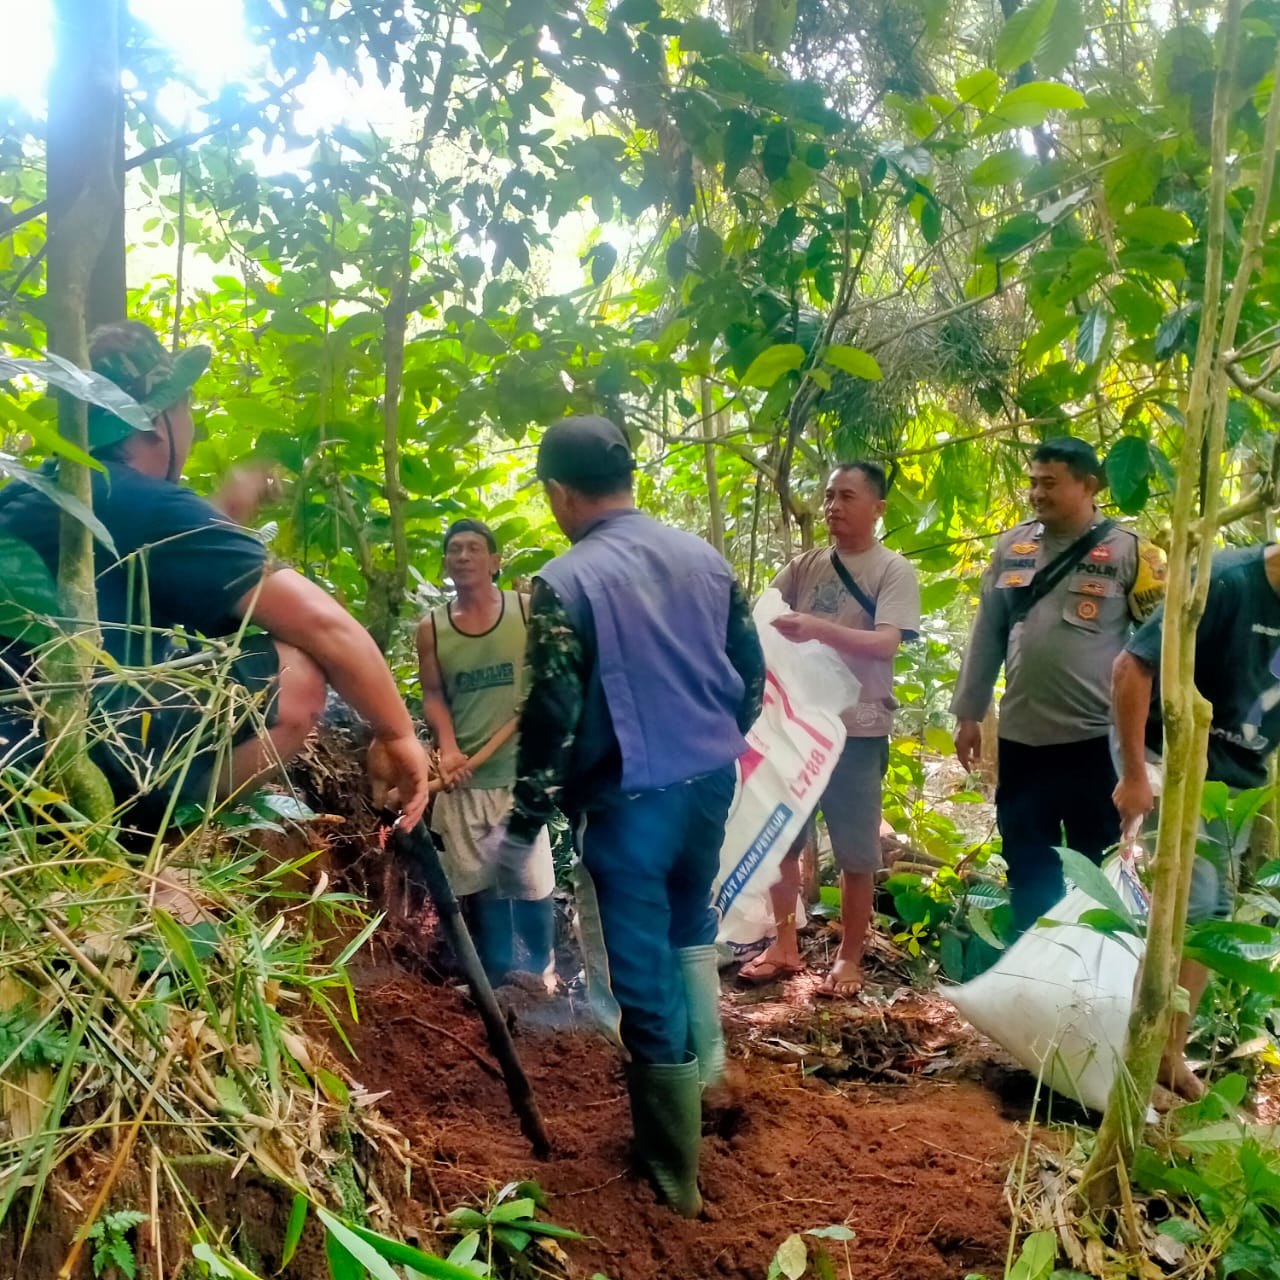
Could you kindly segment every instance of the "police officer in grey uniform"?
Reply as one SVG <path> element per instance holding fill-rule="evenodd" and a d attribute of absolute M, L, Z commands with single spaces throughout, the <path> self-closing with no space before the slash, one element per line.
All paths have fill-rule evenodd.
<path fill-rule="evenodd" d="M 950 710 L 957 718 L 956 749 L 962 766 L 974 768 L 981 754 L 981 727 L 1002 664 L 1007 688 L 1000 705 L 996 806 L 1016 930 L 1020 934 L 1056 903 L 1065 889 L 1056 847 L 1065 844 L 1097 861 L 1120 837 L 1119 819 L 1111 798 L 1116 779 L 1109 740 L 1111 667 L 1137 623 L 1144 621 L 1163 599 L 1164 561 L 1158 549 L 1132 531 L 1100 517 L 1096 504 L 1102 469 L 1094 449 L 1079 439 L 1060 437 L 1042 443 L 1032 455 L 1030 497 L 1036 517 L 1001 535 L 982 585 L 979 607 Z"/>

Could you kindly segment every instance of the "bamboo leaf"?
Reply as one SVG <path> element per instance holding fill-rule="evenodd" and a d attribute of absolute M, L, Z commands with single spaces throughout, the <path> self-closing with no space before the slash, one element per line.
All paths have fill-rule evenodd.
<path fill-rule="evenodd" d="M 162 908 L 156 907 L 152 913 L 157 929 L 191 981 L 205 1007 L 216 1020 L 221 1012 L 213 1000 L 202 967 L 190 938 L 181 924 Z"/>
<path fill-rule="evenodd" d="M 510 1222 L 519 1219 L 532 1217 L 535 1207 L 533 1200 L 528 1198 L 522 1198 L 513 1200 L 497 1205 L 489 1212 L 488 1216 L 490 1223 L 503 1222 Z"/>
<path fill-rule="evenodd" d="M 315 1206 L 315 1211 L 329 1233 L 327 1243 L 338 1246 L 337 1250 L 327 1249 L 332 1268 L 335 1252 L 344 1253 L 375 1280 L 401 1280 L 386 1259 L 372 1244 L 361 1238 L 351 1226 L 320 1206 Z M 359 1269 L 344 1274 L 360 1275 Z"/>
<path fill-rule="evenodd" d="M 475 1273 L 453 1262 L 425 1252 L 415 1247 L 355 1224 L 342 1222 L 327 1211 L 316 1207 L 327 1228 L 331 1221 L 345 1230 L 344 1248 L 348 1237 L 352 1237 L 374 1253 L 384 1263 L 393 1263 L 409 1267 L 432 1280 L 474 1280 Z M 368 1267 L 375 1276 L 380 1274 Z"/>
<path fill-rule="evenodd" d="M 288 1266 L 296 1251 L 305 1227 L 309 1205 L 308 1198 L 300 1193 L 295 1193 L 282 1245 L 281 1270 Z"/>
<path fill-rule="evenodd" d="M 192 1245 L 192 1256 L 207 1267 L 210 1274 L 217 1280 L 262 1280 L 259 1276 L 234 1258 L 223 1255 L 206 1242 L 199 1241 Z"/>

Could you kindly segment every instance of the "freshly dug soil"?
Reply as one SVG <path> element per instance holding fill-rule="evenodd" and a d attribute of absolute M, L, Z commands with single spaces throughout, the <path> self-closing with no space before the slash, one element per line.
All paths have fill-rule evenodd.
<path fill-rule="evenodd" d="M 826 1241 L 840 1276 L 855 1280 L 954 1280 L 973 1272 L 1002 1275 L 1010 1225 L 1003 1191 L 1009 1163 L 1019 1148 L 1025 1111 L 969 1077 L 987 1056 L 938 998 L 904 993 L 867 1004 L 814 1004 L 797 983 L 728 997 L 726 1007 L 736 1087 L 729 1103 L 708 1114 L 702 1164 L 704 1219 L 687 1222 L 666 1209 L 630 1170 L 630 1121 L 618 1051 L 579 1022 L 579 1011 L 567 997 L 545 1002 L 507 988 L 501 994 L 556 1151 L 549 1161 L 534 1160 L 511 1114 L 502 1084 L 476 1058 L 489 1056 L 478 1018 L 458 988 L 438 985 L 391 964 L 360 974 L 360 1022 L 349 1029 L 358 1060 L 350 1069 L 366 1088 L 387 1093 L 378 1105 L 430 1164 L 441 1202 L 447 1207 L 482 1200 L 508 1181 L 532 1178 L 548 1193 L 547 1216 L 592 1238 L 567 1247 L 577 1274 L 620 1280 L 763 1279 L 775 1250 L 790 1233 L 843 1222 L 856 1232 L 847 1269 L 842 1244 Z M 430 1214 L 428 1188 L 420 1178 L 413 1192 Z"/>

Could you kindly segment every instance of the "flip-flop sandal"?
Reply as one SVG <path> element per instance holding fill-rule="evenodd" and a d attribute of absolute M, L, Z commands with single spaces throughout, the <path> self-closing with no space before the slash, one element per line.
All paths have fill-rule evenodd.
<path fill-rule="evenodd" d="M 766 959 L 761 955 L 744 964 L 738 972 L 738 978 L 751 985 L 763 985 L 799 974 L 804 971 L 804 967 Z"/>

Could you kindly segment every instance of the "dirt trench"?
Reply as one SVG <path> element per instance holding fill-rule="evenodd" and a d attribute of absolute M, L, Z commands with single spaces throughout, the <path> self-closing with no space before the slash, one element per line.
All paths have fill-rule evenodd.
<path fill-rule="evenodd" d="M 516 1040 L 556 1148 L 552 1160 L 534 1160 L 510 1113 L 501 1084 L 477 1060 L 488 1055 L 481 1027 L 462 990 L 389 963 L 367 967 L 358 977 L 360 1020 L 349 1029 L 357 1058 L 349 1069 L 366 1088 L 385 1093 L 378 1106 L 429 1162 L 441 1202 L 448 1207 L 486 1197 L 511 1180 L 534 1179 L 548 1195 L 547 1216 L 591 1237 L 567 1248 L 576 1274 L 619 1280 L 763 1280 L 775 1251 L 789 1234 L 842 1222 L 858 1234 L 845 1260 L 843 1245 L 827 1242 L 839 1276 L 854 1280 L 955 1280 L 973 1273 L 1002 1276 L 1010 1226 L 1004 1191 L 1009 1165 L 1024 1141 L 1030 1091 L 1017 1072 L 998 1065 L 998 1051 L 965 1027 L 938 997 L 884 986 L 865 1003 L 814 1003 L 807 975 L 761 992 L 725 991 L 730 1053 L 740 1083 L 731 1104 L 710 1116 L 703 1148 L 704 1219 L 686 1222 L 667 1210 L 629 1170 L 630 1121 L 618 1052 L 583 1023 L 584 1015 L 569 996 L 546 1001 L 504 988 Z M 413 1195 L 425 1203 L 428 1187 L 419 1184 Z"/>

